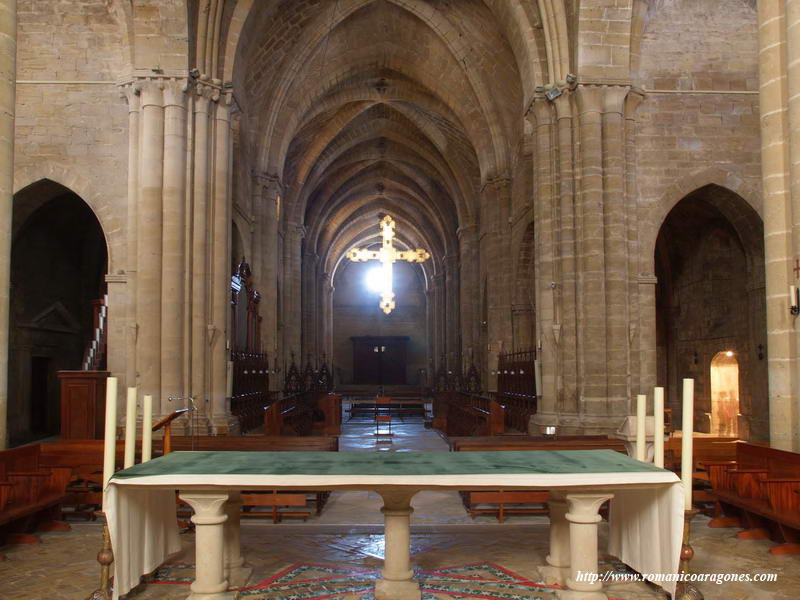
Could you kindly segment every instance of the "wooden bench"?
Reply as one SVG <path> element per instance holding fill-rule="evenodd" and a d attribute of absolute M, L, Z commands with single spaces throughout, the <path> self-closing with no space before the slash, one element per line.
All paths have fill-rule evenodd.
<path fill-rule="evenodd" d="M 92 439 L 84 440 L 70 439 L 57 442 L 40 444 L 41 457 L 40 462 L 42 466 L 50 468 L 68 468 L 70 472 L 69 482 L 66 488 L 66 495 L 62 503 L 62 513 L 65 518 L 78 516 L 95 521 L 97 512 L 102 508 L 102 486 L 104 441 Z M 116 443 L 116 465 L 124 464 L 124 441 L 119 439 Z M 141 460 L 137 452 L 136 461 Z"/>
<path fill-rule="evenodd" d="M 66 494 L 65 490 L 70 476 L 70 469 L 63 467 L 46 467 L 41 464 L 40 445 L 36 444 L 3 451 L 0 451 L 0 536 L 5 541 L 11 543 L 38 543 L 39 539 L 31 533 L 35 531 L 69 530 L 69 526 L 61 521 L 61 504 Z"/>
<path fill-rule="evenodd" d="M 771 554 L 800 554 L 800 461 L 800 454 L 744 442 L 737 442 L 735 461 L 706 461 L 705 466 L 708 471 L 713 495 L 718 503 L 718 517 L 709 522 L 710 527 L 740 527 L 744 529 L 735 536 L 740 539 L 770 539 L 779 544 L 770 549 Z"/>
<path fill-rule="evenodd" d="M 171 446 L 173 451 L 203 450 L 216 451 L 338 451 L 338 436 L 275 436 L 254 435 L 250 436 L 198 436 L 194 438 L 186 436 L 172 436 Z M 308 507 L 313 502 L 316 515 L 320 514 L 330 495 L 329 491 L 320 491 L 308 492 L 300 491 L 246 492 L 242 493 L 243 503 L 242 516 L 272 516 L 273 522 L 278 523 L 285 517 L 298 517 L 307 519 L 311 512 L 296 510 L 299 506 Z M 153 454 L 161 455 L 161 443 L 154 441 Z M 253 509 L 266 506 L 272 510 L 267 514 Z M 294 507 L 291 511 L 281 510 L 282 507 Z"/>
<path fill-rule="evenodd" d="M 452 451 L 525 451 L 610 449 L 626 454 L 625 446 L 622 441 L 602 436 L 566 436 L 558 439 L 534 436 L 492 436 L 476 438 L 462 437 L 448 439 Z M 548 490 L 513 490 L 475 491 L 465 490 L 460 493 L 466 509 L 472 517 L 482 514 L 495 514 L 501 524 L 507 515 L 514 514 L 548 514 L 548 509 L 546 505 L 549 495 Z"/>

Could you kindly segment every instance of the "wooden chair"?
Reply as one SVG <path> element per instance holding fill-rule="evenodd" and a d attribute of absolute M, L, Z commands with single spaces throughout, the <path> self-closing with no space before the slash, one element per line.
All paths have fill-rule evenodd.
<path fill-rule="evenodd" d="M 386 436 L 392 437 L 392 415 L 389 409 L 393 400 L 388 397 L 377 397 L 375 407 L 375 436 L 379 438 Z M 380 410 L 383 405 L 384 411 Z"/>

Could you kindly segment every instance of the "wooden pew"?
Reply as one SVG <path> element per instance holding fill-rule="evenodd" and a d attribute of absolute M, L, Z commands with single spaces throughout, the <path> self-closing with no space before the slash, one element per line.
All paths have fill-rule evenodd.
<path fill-rule="evenodd" d="M 193 438 L 189 436 L 172 436 L 172 451 L 178 451 L 203 450 L 208 451 L 338 451 L 338 436 L 277 436 L 250 435 L 246 436 L 198 436 Z M 161 455 L 162 448 L 160 440 L 153 440 L 153 456 Z"/>
<path fill-rule="evenodd" d="M 86 519 L 95 520 L 97 511 L 101 510 L 102 500 L 103 451 L 104 440 L 82 440 L 70 439 L 57 442 L 41 444 L 41 465 L 50 468 L 68 468 L 70 472 L 69 482 L 66 488 L 66 496 L 62 504 L 64 517 L 80 516 Z M 124 460 L 124 440 L 116 440 L 116 465 L 122 465 Z M 140 455 L 137 450 L 136 461 L 140 461 Z"/>
<path fill-rule="evenodd" d="M 623 441 L 602 436 L 565 436 L 557 439 L 545 437 L 523 436 L 492 436 L 474 438 L 468 437 L 448 438 L 452 451 L 522 451 L 610 449 L 625 454 L 626 450 Z M 472 491 L 461 491 L 462 500 L 471 517 L 481 514 L 496 514 L 499 522 L 503 524 L 506 514 L 547 514 L 548 510 L 546 505 L 549 495 L 547 490 L 522 490 Z"/>
<path fill-rule="evenodd" d="M 3 451 L 0 451 L 0 536 L 12 543 L 38 543 L 38 538 L 30 533 L 36 530 L 69 530 L 69 526 L 61 521 L 61 505 L 66 495 L 66 487 L 70 477 L 71 469 L 64 467 L 46 467 L 41 462 L 40 444 L 36 444 Z"/>
<path fill-rule="evenodd" d="M 272 436 L 255 435 L 251 436 L 198 436 L 194 438 L 187 436 L 171 436 L 171 446 L 173 451 L 207 450 L 212 451 L 338 451 L 338 436 Z M 305 511 L 281 511 L 280 507 L 290 507 L 309 506 L 309 500 L 314 503 L 316 515 L 320 514 L 331 493 L 323 491 L 316 492 L 292 491 L 290 492 L 258 492 L 242 493 L 243 509 L 242 516 L 265 516 L 265 513 L 252 510 L 258 507 L 271 507 L 270 515 L 275 523 L 280 522 L 283 517 L 295 517 L 308 518 L 309 513 Z M 153 455 L 161 454 L 161 441 L 154 441 Z"/>
<path fill-rule="evenodd" d="M 720 516 L 708 523 L 712 527 L 726 527 L 735 526 L 743 528 L 736 536 L 741 539 L 770 539 L 778 544 L 770 549 L 771 554 L 800 554 L 800 461 L 800 454 L 744 442 L 737 442 L 735 461 L 708 461 L 705 465 L 709 472 L 714 496 L 718 502 Z"/>

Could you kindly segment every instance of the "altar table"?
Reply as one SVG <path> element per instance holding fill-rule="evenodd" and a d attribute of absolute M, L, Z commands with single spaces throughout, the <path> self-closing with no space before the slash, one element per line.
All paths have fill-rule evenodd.
<path fill-rule="evenodd" d="M 193 509 L 196 528 L 196 579 L 191 586 L 190 600 L 221 600 L 235 597 L 227 582 L 244 568 L 239 546 L 239 492 L 243 490 L 301 489 L 308 490 L 368 490 L 378 492 L 384 500 L 385 556 L 382 578 L 376 582 L 375 596 L 380 600 L 418 600 L 421 595 L 410 565 L 410 500 L 418 490 L 550 489 L 550 551 L 545 568 L 549 579 L 567 586 L 557 594 L 565 600 L 605 600 L 601 582 L 579 580 L 578 572 L 598 572 L 597 526 L 601 504 L 611 498 L 608 551 L 640 573 L 677 573 L 683 524 L 683 488 L 676 474 L 609 450 L 582 450 L 574 451 L 427 452 L 391 453 L 341 452 L 176 452 L 116 473 L 107 486 L 105 507 L 115 558 L 114 599 L 136 586 L 141 576 L 154 570 L 171 554 L 181 550 L 175 514 L 175 490 Z M 674 583 L 663 583 L 664 590 L 674 594 Z"/>

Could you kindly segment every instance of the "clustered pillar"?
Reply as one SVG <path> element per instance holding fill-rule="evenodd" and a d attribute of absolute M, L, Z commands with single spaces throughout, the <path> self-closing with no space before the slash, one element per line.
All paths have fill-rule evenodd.
<path fill-rule="evenodd" d="M 130 301 L 128 312 L 128 356 L 136 359 L 124 366 L 126 384 L 154 397 L 154 410 L 158 417 L 192 403 L 185 399 L 171 402 L 169 398 L 192 396 L 199 413 L 196 423 L 205 430 L 225 434 L 231 421 L 226 400 L 228 347 L 230 244 L 231 153 L 230 124 L 233 99 L 229 90 L 223 93 L 221 82 L 204 77 L 194 79 L 161 75 L 132 78 L 121 90 L 129 105 L 129 201 L 126 282 Z M 195 168 L 189 172 L 186 165 L 191 157 Z"/>
<path fill-rule="evenodd" d="M 536 341 L 541 367 L 541 397 L 534 423 L 539 426 L 558 425 L 565 432 L 593 433 L 611 430 L 629 410 L 629 398 L 644 385 L 652 384 L 655 350 L 654 336 L 650 335 L 652 349 L 642 345 L 641 328 L 629 326 L 634 313 L 638 313 L 641 294 L 652 302 L 652 288 L 640 290 L 635 240 L 636 216 L 629 211 L 636 188 L 628 177 L 634 155 L 633 138 L 635 131 L 633 115 L 642 97 L 637 91 L 635 101 L 628 101 L 632 90 L 626 85 L 577 84 L 560 89 L 558 94 L 536 95 L 527 114 L 536 137 L 533 166 L 534 187 L 536 298 Z M 632 347 L 645 354 L 637 372 L 632 374 Z"/>

